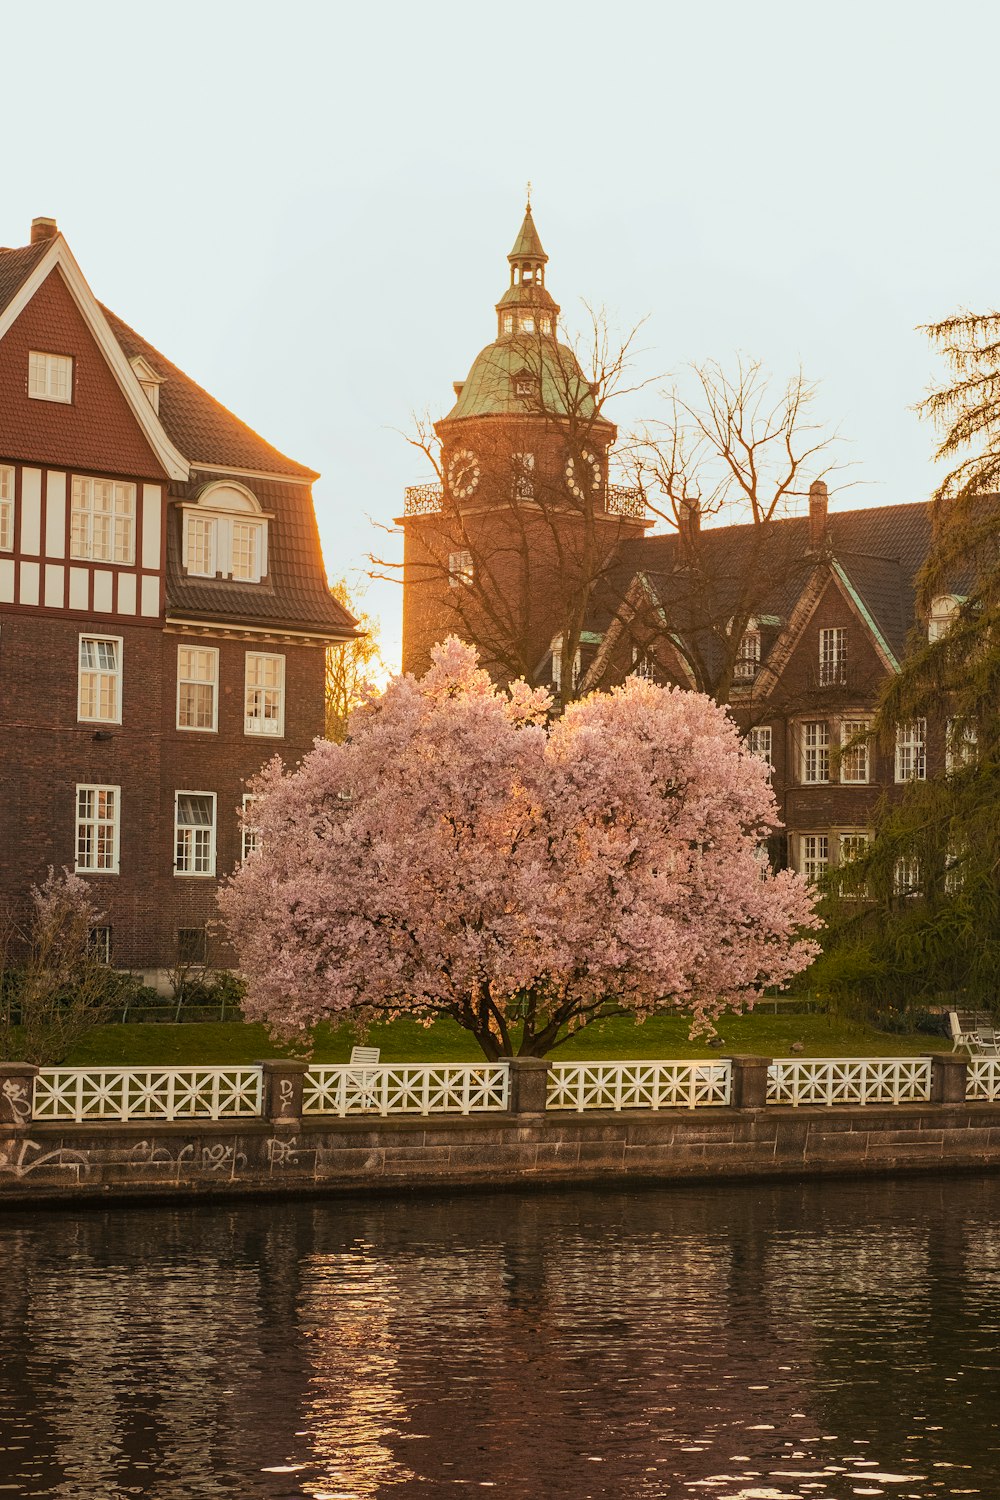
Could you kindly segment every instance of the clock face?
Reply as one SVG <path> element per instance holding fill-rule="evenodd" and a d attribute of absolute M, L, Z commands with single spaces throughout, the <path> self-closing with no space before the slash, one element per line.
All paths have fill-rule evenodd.
<path fill-rule="evenodd" d="M 451 456 L 447 470 L 449 490 L 455 499 L 464 499 L 471 495 L 477 487 L 480 477 L 480 467 L 478 458 L 471 449 L 459 449 Z"/>
<path fill-rule="evenodd" d="M 565 466 L 565 474 L 567 486 L 574 497 L 581 501 L 598 491 L 601 485 L 601 467 L 599 458 L 590 450 L 583 449 L 578 460 L 571 453 L 567 458 Z"/>

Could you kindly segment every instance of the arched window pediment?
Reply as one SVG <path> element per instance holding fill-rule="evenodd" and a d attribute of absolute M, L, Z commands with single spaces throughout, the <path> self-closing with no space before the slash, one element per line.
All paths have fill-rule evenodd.
<path fill-rule="evenodd" d="M 261 505 L 254 494 L 245 486 L 234 481 L 225 480 L 212 482 L 201 489 L 195 499 L 198 506 L 205 509 L 220 512 L 250 512 L 258 515 L 263 513 Z"/>

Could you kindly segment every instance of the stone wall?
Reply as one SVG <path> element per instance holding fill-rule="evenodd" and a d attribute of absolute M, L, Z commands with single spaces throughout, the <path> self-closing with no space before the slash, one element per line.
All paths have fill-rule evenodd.
<path fill-rule="evenodd" d="M 943 1104 L 823 1108 L 745 1107 L 682 1111 L 392 1119 L 297 1119 L 220 1122 L 0 1126 L 0 1203 L 17 1204 L 50 1200 L 104 1200 L 301 1192 L 350 1193 L 605 1182 L 617 1184 L 894 1172 L 1000 1168 L 1000 1105 Z"/>

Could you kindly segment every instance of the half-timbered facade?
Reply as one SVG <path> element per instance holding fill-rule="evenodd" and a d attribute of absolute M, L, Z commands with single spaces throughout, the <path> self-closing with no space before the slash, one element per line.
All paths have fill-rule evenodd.
<path fill-rule="evenodd" d="M 274 754 L 294 764 L 324 729 L 324 648 L 352 638 L 356 624 L 328 593 L 311 494 L 315 474 L 267 443 L 95 299 L 54 220 L 33 222 L 30 245 L 0 253 L 0 897 L 18 904 L 49 867 L 67 867 L 86 877 L 105 916 L 99 939 L 117 966 L 149 972 L 227 957 L 214 931 L 216 882 L 241 860 L 254 834 L 241 820 L 247 780 Z"/>

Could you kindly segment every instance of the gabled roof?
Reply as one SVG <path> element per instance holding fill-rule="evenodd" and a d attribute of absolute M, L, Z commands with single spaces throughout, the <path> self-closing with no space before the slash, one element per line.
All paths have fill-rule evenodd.
<path fill-rule="evenodd" d="M 17 249 L 0 248 L 0 314 L 5 310 L 48 249 L 48 245 L 45 241 Z"/>
<path fill-rule="evenodd" d="M 833 571 L 850 599 L 883 646 L 888 659 L 900 660 L 915 617 L 914 579 L 926 557 L 931 541 L 931 503 L 917 503 L 829 513 L 826 540 L 820 550 L 811 547 L 809 517 L 790 517 L 756 528 L 747 524 L 703 529 L 697 544 L 697 572 L 691 570 L 679 537 L 674 533 L 631 540 L 620 545 L 606 579 L 595 593 L 589 625 L 618 633 L 619 603 L 629 597 L 632 582 L 639 573 L 675 628 L 682 634 L 686 625 L 701 632 L 700 650 L 710 667 L 718 652 L 704 626 L 707 614 L 720 625 L 744 596 L 748 568 L 767 583 L 752 590 L 753 613 L 789 621 L 819 563 Z M 710 611 L 706 610 L 705 587 L 711 589 Z"/>

